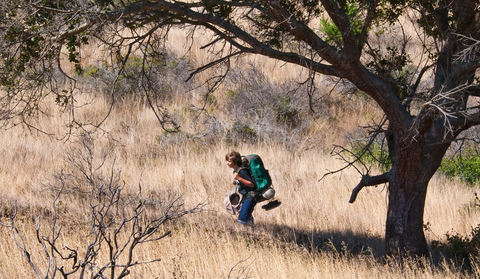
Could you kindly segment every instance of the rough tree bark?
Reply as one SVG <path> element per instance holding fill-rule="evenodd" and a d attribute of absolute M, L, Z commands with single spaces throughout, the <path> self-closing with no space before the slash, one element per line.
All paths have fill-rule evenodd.
<path fill-rule="evenodd" d="M 421 157 L 425 156 L 423 150 L 424 142 L 409 142 L 409 146 L 403 146 L 397 149 L 396 158 L 394 166 L 390 172 L 390 176 L 388 190 L 388 206 L 386 224 L 386 235 L 385 233 L 387 253 L 391 255 L 401 256 L 410 255 L 420 255 L 424 256 L 428 255 L 428 248 L 423 229 L 424 223 L 423 216 L 428 183 L 438 167 L 439 162 L 429 162 Z"/>

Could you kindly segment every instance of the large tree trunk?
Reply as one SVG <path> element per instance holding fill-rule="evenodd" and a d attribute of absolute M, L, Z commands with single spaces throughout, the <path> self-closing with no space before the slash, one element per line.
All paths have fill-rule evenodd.
<path fill-rule="evenodd" d="M 416 255 L 421 256 L 428 255 L 428 248 L 423 229 L 423 216 L 427 187 L 430 177 L 426 177 L 419 168 L 406 172 L 405 170 L 397 171 L 396 175 L 389 184 L 388 208 L 386 224 L 386 236 L 387 254 L 401 258 L 407 255 Z M 412 165 L 407 162 L 406 164 Z"/>
<path fill-rule="evenodd" d="M 451 142 L 444 140 L 443 133 L 434 133 L 430 132 L 423 136 L 413 137 L 408 137 L 396 135 L 395 153 L 394 164 L 390 173 L 389 183 L 388 206 L 386 225 L 386 242 L 387 254 L 396 257 L 402 258 L 405 256 L 426 256 L 429 254 L 428 247 L 424 233 L 424 210 L 428 183 L 440 165 L 443 157 Z M 432 125 L 437 128 L 440 122 Z"/>

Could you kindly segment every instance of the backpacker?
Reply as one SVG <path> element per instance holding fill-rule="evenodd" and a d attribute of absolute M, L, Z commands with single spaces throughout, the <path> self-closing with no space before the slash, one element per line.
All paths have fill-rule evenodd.
<path fill-rule="evenodd" d="M 257 192 L 263 197 L 267 200 L 273 198 L 274 194 L 274 190 L 272 186 L 272 180 L 269 174 L 268 170 L 266 170 L 264 166 L 261 157 L 255 154 L 251 154 L 253 155 L 242 156 L 242 165 L 239 169 L 249 169 L 251 175 L 254 180 L 255 187 Z"/>

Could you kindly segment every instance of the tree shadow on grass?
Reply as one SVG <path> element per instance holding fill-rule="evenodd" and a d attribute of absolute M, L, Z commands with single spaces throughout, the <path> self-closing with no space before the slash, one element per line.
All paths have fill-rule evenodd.
<path fill-rule="evenodd" d="M 287 246 L 296 246 L 305 249 L 312 253 L 323 252 L 332 252 L 351 255 L 365 255 L 372 256 L 376 258 L 380 258 L 385 255 L 385 238 L 372 235 L 367 232 L 360 234 L 354 232 L 350 230 L 342 231 L 322 231 L 321 229 L 307 230 L 299 229 L 284 225 L 259 223 L 251 230 L 253 235 L 261 235 L 268 238 L 273 239 L 279 244 Z"/>
<path fill-rule="evenodd" d="M 346 256 L 368 256 L 382 262 L 387 261 L 389 257 L 386 254 L 385 239 L 383 236 L 373 235 L 368 232 L 362 233 L 354 232 L 348 229 L 344 231 L 322 230 L 319 227 L 312 230 L 304 230 L 285 225 L 265 223 L 258 223 L 249 230 L 245 230 L 252 238 L 255 234 L 257 243 L 270 239 L 273 239 L 278 245 L 288 247 L 297 247 L 305 250 L 311 253 L 319 253 L 323 252 Z M 446 250 L 430 249 L 430 263 L 438 267 L 446 264 L 455 269 L 471 272 L 473 268 L 464 260 L 458 261 L 458 259 L 447 256 Z"/>
<path fill-rule="evenodd" d="M 200 222 L 196 221 L 196 227 L 214 231 L 221 231 L 228 234 L 241 236 L 254 242 L 259 245 L 275 245 L 281 247 L 299 249 L 303 249 L 311 253 L 328 252 L 333 252 L 348 255 L 360 255 L 371 256 L 379 260 L 386 255 L 385 240 L 383 236 L 375 235 L 368 231 L 360 233 L 347 229 L 342 231 L 338 230 L 325 230 L 321 228 L 303 229 L 285 224 L 279 224 L 266 221 L 256 221 L 254 226 L 246 226 L 236 222 L 237 216 L 230 216 L 216 213 L 208 216 L 208 221 Z"/>
<path fill-rule="evenodd" d="M 225 233 L 243 237 L 249 244 L 252 241 L 257 245 L 266 247 L 274 245 L 280 248 L 297 249 L 302 249 L 312 254 L 319 253 L 333 253 L 342 256 L 366 256 L 371 257 L 381 262 L 388 261 L 389 257 L 386 254 L 385 239 L 383 236 L 375 235 L 368 230 L 361 233 L 355 232 L 349 229 L 343 230 L 326 230 L 321 228 L 307 229 L 300 229 L 294 226 L 277 224 L 271 223 L 267 221 L 257 221 L 254 226 L 244 226 L 236 221 L 236 216 L 231 218 L 225 218 L 226 215 L 220 214 L 210 215 L 208 221 L 197 223 L 196 227 L 198 227 L 208 230 Z M 465 266 L 461 263 L 457 264 L 449 258 L 445 256 L 445 251 L 440 251 L 437 249 L 430 249 L 430 259 L 432 264 L 436 266 L 444 265 L 446 261 L 456 268 Z"/>

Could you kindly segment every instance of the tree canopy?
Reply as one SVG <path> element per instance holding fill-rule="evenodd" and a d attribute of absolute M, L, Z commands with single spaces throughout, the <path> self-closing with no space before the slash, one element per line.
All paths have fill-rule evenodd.
<path fill-rule="evenodd" d="M 205 0 L 201 1 L 115 0 L 38 0 L 4 0 L 0 5 L 0 83 L 3 89 L 0 101 L 0 118 L 5 121 L 24 121 L 38 112 L 38 105 L 44 96 L 54 93 L 60 105 L 66 106 L 73 103 L 73 87 L 67 89 L 57 74 L 62 73 L 66 80 L 73 80 L 62 68 L 61 57 L 64 52 L 77 71 L 82 71 L 78 49 L 93 39 L 101 43 L 117 61 L 125 61 L 131 53 L 141 53 L 145 65 L 154 61 L 163 40 L 168 39 L 168 31 L 177 26 L 191 28 L 192 35 L 196 30 L 209 30 L 211 35 L 208 43 L 202 47 L 214 54 L 214 59 L 190 73 L 193 75 L 211 67 L 219 67 L 225 71 L 210 80 L 213 87 L 223 80 L 232 58 L 243 55 L 256 54 L 301 66 L 308 70 L 312 78 L 318 75 L 326 75 L 347 81 L 360 91 L 371 97 L 385 113 L 386 122 L 378 128 L 387 141 L 392 165 L 384 174 L 374 176 L 366 172 L 352 195 L 352 202 L 362 187 L 385 183 L 389 185 L 389 205 L 386 228 L 386 244 L 388 253 L 396 256 L 429 254 L 423 230 L 423 212 L 428 182 L 439 166 L 446 151 L 462 132 L 480 123 L 480 111 L 476 97 L 480 96 L 477 71 L 480 66 L 479 52 L 480 18 L 478 0 L 424 0 L 420 1 L 400 0 L 380 0 L 348 1 L 338 0 L 304 1 Z"/>

